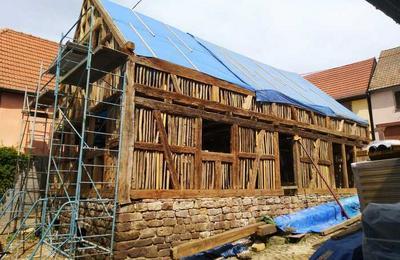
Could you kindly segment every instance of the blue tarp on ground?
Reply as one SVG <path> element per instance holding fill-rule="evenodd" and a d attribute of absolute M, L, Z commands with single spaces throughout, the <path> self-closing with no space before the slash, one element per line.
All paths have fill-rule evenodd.
<path fill-rule="evenodd" d="M 273 219 L 279 229 L 284 230 L 290 229 L 294 233 L 299 233 L 320 232 L 330 227 L 338 224 L 347 219 L 342 214 L 340 208 L 336 202 L 329 202 L 316 206 L 301 210 L 291 214 L 279 216 Z M 347 198 L 339 199 L 350 218 L 360 214 L 360 206 L 358 196 L 353 196 Z"/>
<path fill-rule="evenodd" d="M 135 53 L 142 56 L 159 58 L 185 67 L 191 68 L 215 77 L 235 84 L 255 92 L 257 101 L 282 103 L 310 109 L 320 114 L 353 120 L 362 124 L 368 124 L 365 120 L 359 117 L 337 102 L 331 97 L 296 73 L 289 72 L 272 67 L 221 47 L 179 30 L 154 19 L 134 11 L 129 8 L 116 4 L 108 0 L 100 0 L 104 8 L 110 16 L 123 37 L 127 40 L 135 43 Z"/>

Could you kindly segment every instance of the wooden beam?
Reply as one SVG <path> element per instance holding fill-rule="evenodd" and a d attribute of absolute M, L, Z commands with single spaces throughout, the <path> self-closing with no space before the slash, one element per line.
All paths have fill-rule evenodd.
<path fill-rule="evenodd" d="M 333 144 L 330 140 L 330 142 L 328 142 L 328 156 L 331 163 L 329 166 L 329 171 L 331 182 L 332 188 L 336 188 L 336 184 L 334 168 L 334 163 L 333 148 Z"/>
<path fill-rule="evenodd" d="M 126 72 L 126 90 L 124 96 L 122 112 L 121 116 L 123 123 L 121 127 L 121 131 L 120 156 L 119 168 L 118 183 L 119 183 L 118 188 L 119 189 L 118 196 L 119 203 L 123 204 L 130 203 L 130 193 L 132 180 L 133 166 L 134 132 L 134 127 L 135 117 L 134 119 L 135 104 L 134 100 L 135 98 L 134 79 L 135 65 L 130 59 L 127 63 Z"/>
<path fill-rule="evenodd" d="M 298 142 L 293 142 L 293 154 L 294 172 L 296 184 L 298 188 L 299 189 L 303 188 L 302 177 L 301 167 L 300 154 L 300 148 Z"/>
<path fill-rule="evenodd" d="M 327 235 L 337 231 L 344 228 L 348 227 L 348 226 L 353 224 L 361 220 L 361 214 L 360 214 L 356 216 L 346 220 L 343 222 L 334 226 L 332 226 L 320 232 L 318 232 L 322 235 Z"/>
<path fill-rule="evenodd" d="M 265 225 L 258 226 L 256 234 L 258 236 L 265 236 L 276 233 L 277 231 L 277 229 L 275 225 L 271 224 L 263 224 Z"/>
<path fill-rule="evenodd" d="M 347 164 L 346 147 L 346 145 L 345 144 L 341 144 L 341 148 L 342 164 L 342 175 L 344 188 L 349 188 L 349 182 L 348 177 Z"/>
<path fill-rule="evenodd" d="M 186 256 L 190 256 L 199 252 L 205 251 L 227 243 L 236 241 L 237 240 L 251 235 L 257 232 L 259 226 L 263 225 L 263 221 L 258 223 L 252 224 L 247 226 L 230 230 L 210 237 L 196 240 L 185 243 L 172 248 L 173 258 L 178 259 Z"/>
<path fill-rule="evenodd" d="M 196 189 L 192 190 L 158 190 L 152 189 L 150 190 L 131 190 L 131 199 L 143 199 L 147 198 L 152 199 L 178 198 L 186 199 L 187 198 L 205 198 L 232 197 L 255 196 L 279 196 L 283 195 L 283 190 L 265 190 L 259 189 L 255 190 L 239 189 L 213 190 Z M 326 191 L 321 190 L 322 194 L 327 194 Z"/>
<path fill-rule="evenodd" d="M 172 155 L 171 149 L 168 143 L 168 139 L 166 131 L 164 127 L 163 122 L 161 116 L 161 112 L 158 110 L 154 110 L 153 113 L 160 135 L 161 142 L 163 146 L 164 150 L 164 153 L 167 164 L 167 166 L 171 176 L 172 184 L 173 189 L 180 189 L 180 185 L 175 167 L 174 161 Z"/>
<path fill-rule="evenodd" d="M 275 160 L 275 168 L 274 177 L 275 175 L 274 181 L 275 181 L 274 185 L 274 189 L 280 190 L 281 188 L 281 182 L 280 167 L 280 163 L 279 144 L 279 134 L 278 132 L 274 132 L 274 136 L 273 140 Z"/>
<path fill-rule="evenodd" d="M 134 149 L 147 150 L 155 151 L 164 152 L 164 148 L 162 144 L 154 143 L 139 142 L 135 142 L 134 147 L 136 148 Z M 173 153 L 188 153 L 192 154 L 196 153 L 197 149 L 195 147 L 185 146 L 170 145 L 170 148 Z"/>

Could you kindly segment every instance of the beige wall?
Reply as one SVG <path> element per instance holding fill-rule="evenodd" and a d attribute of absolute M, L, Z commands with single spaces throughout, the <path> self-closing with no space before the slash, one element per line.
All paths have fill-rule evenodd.
<path fill-rule="evenodd" d="M 0 92 L 0 146 L 13 146 L 17 148 L 19 144 L 20 135 L 21 117 L 21 113 L 23 101 L 23 94 L 16 93 Z"/>
<path fill-rule="evenodd" d="M 22 125 L 22 111 L 24 96 L 22 93 L 3 92 L 0 92 L 0 146 L 12 146 L 19 149 L 21 134 L 21 125 L 25 130 L 24 141 L 21 148 L 26 148 L 30 142 L 30 136 L 33 124 L 29 125 Z M 35 122 L 34 135 L 32 145 L 34 149 L 32 153 L 36 154 L 45 155 L 48 153 L 48 134 L 51 124 L 51 120 L 42 118 L 37 118 Z M 33 122 L 33 117 L 30 117 L 30 122 Z"/>
<path fill-rule="evenodd" d="M 394 91 L 400 91 L 400 86 L 395 88 L 388 88 L 376 91 L 371 93 L 371 103 L 373 115 L 373 118 L 375 126 L 380 124 L 384 124 L 398 122 L 400 121 L 400 111 L 396 111 L 395 100 L 394 95 Z M 379 136 L 376 128 L 375 133 L 375 137 L 379 140 Z"/>
<path fill-rule="evenodd" d="M 360 99 L 351 101 L 351 110 L 357 115 L 364 119 L 366 119 L 370 124 L 369 116 L 368 103 L 366 98 L 362 99 Z"/>

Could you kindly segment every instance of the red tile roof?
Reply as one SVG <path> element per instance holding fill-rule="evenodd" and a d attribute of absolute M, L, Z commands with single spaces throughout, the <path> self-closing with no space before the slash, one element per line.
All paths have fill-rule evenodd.
<path fill-rule="evenodd" d="M 42 61 L 44 68 L 47 68 L 53 60 L 57 54 L 58 44 L 55 42 L 36 37 L 31 35 L 19 32 L 9 29 L 0 29 L 0 88 L 11 89 L 13 90 L 24 91 L 27 86 L 28 90 L 35 91 L 38 81 L 38 75 Z"/>
<path fill-rule="evenodd" d="M 373 73 L 376 62 L 375 58 L 371 58 L 369 59 L 346 65 L 310 74 L 304 76 L 305 79 L 309 81 L 334 98 L 338 100 L 341 99 L 354 97 L 366 94 L 369 85 L 370 79 Z"/>

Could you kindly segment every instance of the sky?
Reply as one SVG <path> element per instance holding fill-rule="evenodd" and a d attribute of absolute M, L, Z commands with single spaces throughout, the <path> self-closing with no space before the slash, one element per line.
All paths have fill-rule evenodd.
<path fill-rule="evenodd" d="M 400 46 L 400 25 L 395 22 L 364 0 L 204 0 L 142 0 L 135 10 L 226 48 L 230 49 L 275 67 L 299 73 L 306 73 L 318 71 L 378 56 L 381 50 Z M 58 42 L 62 33 L 67 31 L 79 16 L 82 0 L 8 0 L 3 2 L 0 11 L 0 29 L 5 27 L 53 40 Z M 131 8 L 138 0 L 113 0 Z"/>

